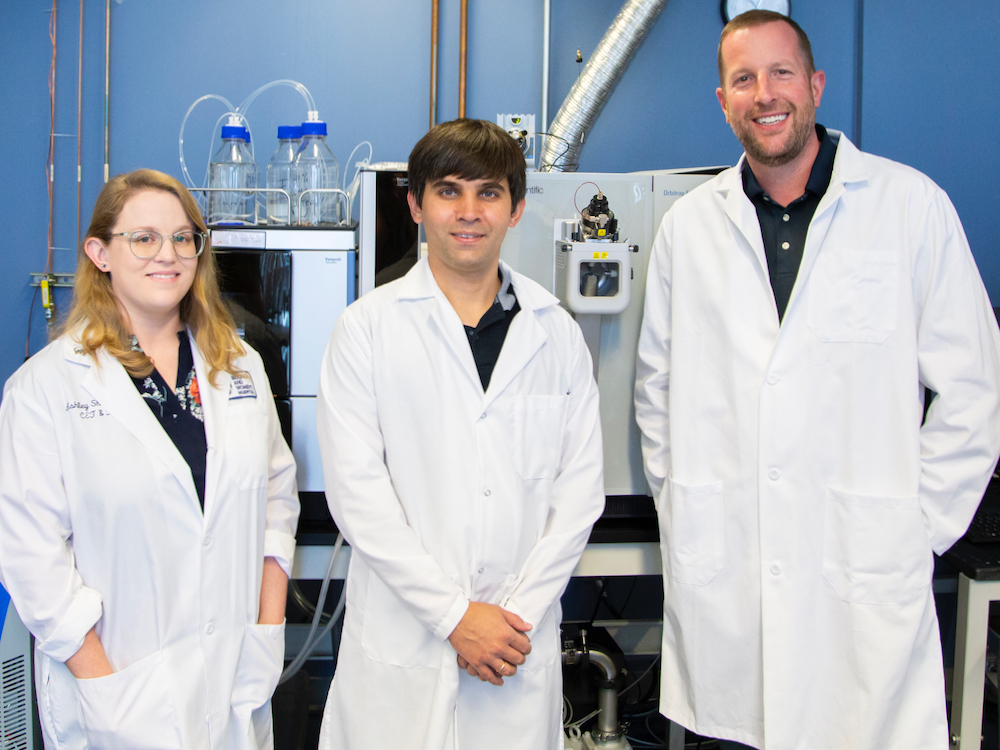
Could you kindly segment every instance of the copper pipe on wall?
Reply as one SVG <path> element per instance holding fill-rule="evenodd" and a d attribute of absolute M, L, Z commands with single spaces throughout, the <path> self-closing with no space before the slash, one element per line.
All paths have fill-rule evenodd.
<path fill-rule="evenodd" d="M 429 127 L 433 128 L 436 124 L 438 69 L 439 9 L 439 0 L 432 0 L 432 20 L 431 35 L 430 68 L 430 102 Z"/>
<path fill-rule="evenodd" d="M 84 0 L 80 0 L 79 41 L 78 72 L 77 153 L 77 220 L 76 247 L 79 247 L 81 238 L 81 203 L 82 181 L 82 88 L 83 74 L 82 76 L 84 29 Z"/>
<path fill-rule="evenodd" d="M 460 62 L 459 79 L 459 102 L 458 117 L 461 119 L 466 117 L 466 88 L 467 66 L 467 36 L 468 14 L 468 0 L 461 0 Z"/>
<path fill-rule="evenodd" d="M 110 46 L 111 10 L 111 0 L 106 0 L 105 47 L 105 79 L 104 146 L 104 183 L 109 182 L 110 162 Z"/>
<path fill-rule="evenodd" d="M 48 86 L 50 101 L 50 124 L 48 153 L 46 165 L 46 176 L 49 211 L 49 217 L 47 235 L 47 257 L 45 273 L 49 274 L 54 272 L 54 245 L 53 241 L 54 213 L 54 192 L 53 188 L 54 178 L 55 150 L 55 94 L 57 50 L 57 6 L 58 0 L 53 0 L 49 26 L 49 36 L 52 47 L 52 56 L 48 80 Z"/>

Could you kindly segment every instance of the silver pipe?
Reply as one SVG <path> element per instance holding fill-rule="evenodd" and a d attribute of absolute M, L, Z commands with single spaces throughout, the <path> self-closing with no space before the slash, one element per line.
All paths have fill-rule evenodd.
<path fill-rule="evenodd" d="M 602 738 L 618 734 L 620 729 L 617 717 L 617 710 L 618 694 L 616 688 L 612 687 L 600 687 L 598 691 L 598 706 L 600 710 L 597 719 L 597 735 Z M 617 675 L 617 669 L 611 657 L 602 651 L 592 647 L 589 653 L 590 663 L 603 671 L 604 679 L 613 683 Z"/>
<path fill-rule="evenodd" d="M 542 62 L 542 95 L 541 118 L 539 132 L 546 134 L 548 126 L 548 114 L 550 73 L 549 69 L 550 61 L 550 35 L 551 13 L 551 0 L 544 0 L 543 7 L 543 39 Z"/>
<path fill-rule="evenodd" d="M 593 734 L 595 739 L 606 740 L 621 734 L 621 729 L 617 720 L 617 706 L 618 694 L 614 688 L 601 687 L 598 691 L 598 703 L 599 713 L 597 717 L 596 730 Z"/>
<path fill-rule="evenodd" d="M 551 135 L 545 139 L 540 171 L 575 171 L 578 166 L 578 158 L 586 135 L 591 129 L 640 46 L 666 4 L 666 0 L 627 0 L 591 56 L 548 130 Z"/>
<path fill-rule="evenodd" d="M 591 647 L 589 654 L 590 663 L 598 667 L 603 671 L 605 679 L 609 681 L 614 681 L 617 676 L 617 669 L 611 657 L 597 648 Z"/>

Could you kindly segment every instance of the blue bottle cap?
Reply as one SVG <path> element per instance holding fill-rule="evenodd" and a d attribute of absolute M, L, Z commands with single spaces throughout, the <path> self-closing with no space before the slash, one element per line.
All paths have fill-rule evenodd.
<path fill-rule="evenodd" d="M 238 126 L 224 125 L 222 128 L 222 139 L 240 138 L 240 139 L 244 138 L 244 127 Z"/>
<path fill-rule="evenodd" d="M 242 132 L 242 137 L 245 142 L 250 143 L 250 134 L 248 128 L 244 127 L 239 128 Z"/>
<path fill-rule="evenodd" d="M 315 121 L 311 122 L 303 122 L 301 127 L 303 135 L 318 135 L 327 136 L 327 126 L 325 122 L 321 121 Z"/>
<path fill-rule="evenodd" d="M 295 125 L 293 126 L 278 126 L 278 132 L 277 137 L 280 139 L 301 139 L 302 131 L 301 126 Z"/>

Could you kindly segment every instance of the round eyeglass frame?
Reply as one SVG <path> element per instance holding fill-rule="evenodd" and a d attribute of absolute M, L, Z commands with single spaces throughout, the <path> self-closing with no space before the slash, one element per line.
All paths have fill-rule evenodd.
<path fill-rule="evenodd" d="M 173 249 L 178 258 L 193 259 L 201 255 L 208 243 L 209 237 L 206 233 L 186 230 L 174 233 L 165 237 L 159 233 L 151 230 L 137 230 L 130 232 L 113 233 L 111 237 L 127 237 L 130 250 L 135 257 L 146 260 L 153 258 L 159 253 L 165 240 L 169 237 Z M 176 236 L 190 234 L 197 245 L 197 238 L 201 238 L 201 243 L 197 248 L 197 252 L 193 255 L 186 255 L 180 252 L 175 241 Z M 140 236 L 149 236 L 159 238 L 159 242 L 154 252 L 148 255 L 139 254 L 136 249 L 136 239 Z"/>

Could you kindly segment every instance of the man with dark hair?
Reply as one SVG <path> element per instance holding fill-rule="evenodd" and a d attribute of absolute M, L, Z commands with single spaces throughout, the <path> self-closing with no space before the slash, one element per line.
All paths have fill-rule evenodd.
<path fill-rule="evenodd" d="M 729 23 L 720 41 L 720 106 L 746 152 L 739 164 L 678 200 L 664 218 L 652 251 L 637 367 L 636 414 L 642 433 L 647 478 L 657 503 L 664 560 L 665 606 L 660 709 L 669 719 L 705 735 L 768 750 L 943 750 L 949 746 L 942 661 L 932 586 L 933 552 L 942 552 L 964 533 L 1000 453 L 1000 334 L 959 220 L 948 196 L 927 177 L 903 165 L 861 152 L 842 134 L 814 122 L 825 84 L 802 30 L 782 15 L 753 10 Z M 934 393 L 924 420 L 925 387 Z"/>
<path fill-rule="evenodd" d="M 379 287 L 349 307 L 338 321 L 324 359 L 318 401 L 318 427 L 330 513 L 352 548 L 343 638 L 322 726 L 321 748 L 352 750 L 374 744 L 401 750 L 562 749 L 559 600 L 604 504 L 602 449 L 597 393 L 590 356 L 579 328 L 551 294 L 498 260 L 505 233 L 518 223 L 525 206 L 525 160 L 515 142 L 500 127 L 480 121 L 459 119 L 433 128 L 415 147 L 409 161 L 409 203 L 414 220 L 425 227 L 428 254 L 402 279 Z"/>

